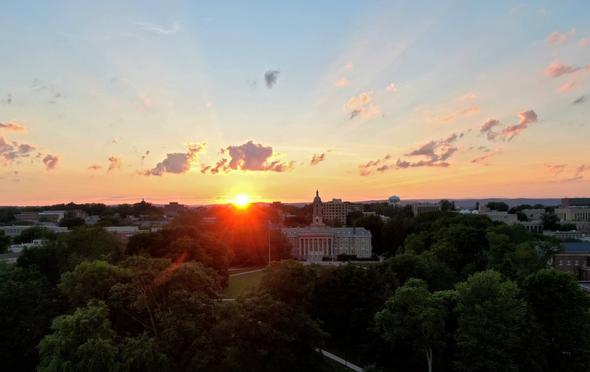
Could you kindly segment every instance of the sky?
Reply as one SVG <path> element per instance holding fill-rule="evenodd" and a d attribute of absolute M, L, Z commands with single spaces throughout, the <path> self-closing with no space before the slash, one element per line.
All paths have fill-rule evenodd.
<path fill-rule="evenodd" d="M 396 1 L 199 2 L 191 1 L 22 1 L 2 4 L 0 46 L 0 205 L 34 205 L 67 202 L 132 203 L 143 199 L 157 203 L 172 201 L 193 204 L 225 202 L 237 194 L 246 194 L 256 201 L 311 201 L 317 188 L 324 199 L 373 200 L 395 195 L 405 198 L 563 197 L 590 196 L 590 7 L 585 0 L 556 2 Z"/>

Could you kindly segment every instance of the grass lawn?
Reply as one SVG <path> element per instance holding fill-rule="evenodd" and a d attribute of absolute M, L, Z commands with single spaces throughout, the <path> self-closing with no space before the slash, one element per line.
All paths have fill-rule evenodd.
<path fill-rule="evenodd" d="M 228 282 L 228 286 L 224 292 L 224 298 L 236 298 L 245 293 L 256 288 L 259 284 L 264 273 L 264 271 L 258 271 L 251 273 L 243 274 L 235 276 L 230 276 Z M 254 270 L 258 268 L 252 268 L 249 270 Z"/>

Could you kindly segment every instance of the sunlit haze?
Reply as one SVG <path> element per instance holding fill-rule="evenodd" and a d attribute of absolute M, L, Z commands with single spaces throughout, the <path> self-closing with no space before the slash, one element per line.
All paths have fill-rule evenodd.
<path fill-rule="evenodd" d="M 145 200 L 157 203 L 176 201 L 188 204 L 224 203 L 243 193 L 255 201 L 309 201 L 318 186 L 326 198 L 335 197 L 353 201 L 386 199 L 390 194 L 406 198 L 554 197 L 582 196 L 590 190 L 590 80 L 590 6 L 582 0 L 565 2 L 374 1 L 304 2 L 127 2 L 17 1 L 4 3 L 0 15 L 2 47 L 0 97 L 0 205 L 34 205 L 67 202 L 102 202 L 112 204 Z"/>

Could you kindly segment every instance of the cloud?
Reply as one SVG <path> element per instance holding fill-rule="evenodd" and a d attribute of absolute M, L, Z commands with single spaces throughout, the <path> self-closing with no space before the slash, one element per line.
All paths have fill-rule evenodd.
<path fill-rule="evenodd" d="M 13 99 L 11 93 L 8 93 L 5 99 L 1 100 L 0 99 L 0 103 L 9 104 L 11 104 Z"/>
<path fill-rule="evenodd" d="M 578 45 L 583 48 L 588 47 L 586 46 L 590 45 L 590 38 L 586 37 L 584 38 L 583 38 L 578 41 Z"/>
<path fill-rule="evenodd" d="M 107 172 L 109 172 L 116 169 L 121 169 L 122 165 L 122 159 L 118 157 L 114 156 L 110 156 L 108 159 L 109 164 L 108 167 Z"/>
<path fill-rule="evenodd" d="M 485 154 L 475 158 L 470 161 L 471 163 L 476 164 L 480 164 L 486 166 L 490 165 L 489 161 L 496 156 L 500 152 L 487 152 Z"/>
<path fill-rule="evenodd" d="M 433 140 L 423 144 L 417 148 L 405 154 L 406 157 L 423 157 L 419 160 L 413 161 L 399 159 L 394 163 L 388 163 L 391 158 L 389 154 L 382 158 L 359 165 L 360 172 L 361 176 L 365 176 L 370 175 L 376 172 L 380 173 L 394 169 L 401 169 L 421 167 L 446 167 L 450 166 L 449 160 L 458 150 L 455 143 L 464 136 L 464 133 L 453 133 L 447 137 L 437 140 Z"/>
<path fill-rule="evenodd" d="M 7 141 L 4 137 L 0 136 L 0 160 L 3 165 L 9 165 L 20 158 L 29 157 L 34 150 L 35 150 L 35 146 L 28 144 L 23 143 L 19 143 L 16 141 Z"/>
<path fill-rule="evenodd" d="M 200 144 L 194 144 L 188 146 L 187 152 L 181 153 L 168 153 L 164 159 L 153 168 L 141 173 L 147 176 L 161 176 L 165 173 L 182 174 L 189 171 L 193 162 L 197 158 L 197 154 L 203 150 L 206 146 L 205 142 Z M 150 152 L 147 150 L 146 155 Z"/>
<path fill-rule="evenodd" d="M 509 141 L 526 129 L 531 124 L 537 122 L 538 118 L 537 114 L 532 110 L 528 110 L 518 114 L 519 118 L 519 122 L 517 124 L 509 126 L 503 129 L 501 133 L 502 137 L 506 140 Z"/>
<path fill-rule="evenodd" d="M 570 177 L 553 181 L 551 182 L 558 183 L 567 183 L 580 181 L 584 179 L 585 175 L 585 173 L 589 171 L 590 170 L 590 166 L 586 164 L 581 164 L 574 169 L 573 173 Z M 554 176 L 556 175 L 558 174 L 554 174 Z"/>
<path fill-rule="evenodd" d="M 9 131 L 25 131 L 26 127 L 21 124 L 14 122 L 0 122 L 0 129 L 3 129 Z"/>
<path fill-rule="evenodd" d="M 386 86 L 386 91 L 392 93 L 393 93 L 397 92 L 398 88 L 397 87 L 394 83 L 391 83 Z"/>
<path fill-rule="evenodd" d="M 458 119 L 476 114 L 480 112 L 480 109 L 476 101 L 477 97 L 474 92 L 469 92 L 454 100 L 443 108 L 442 110 L 438 109 L 434 112 L 428 111 L 426 114 L 426 119 L 431 122 L 443 124 L 447 124 Z"/>
<path fill-rule="evenodd" d="M 567 65 L 560 62 L 553 62 L 544 71 L 545 75 L 551 77 L 556 78 L 563 75 L 570 74 L 574 73 L 579 71 L 590 70 L 590 65 L 581 66 Z"/>
<path fill-rule="evenodd" d="M 569 38 L 574 36 L 575 34 L 575 29 L 573 29 L 567 32 L 554 32 L 549 35 L 547 39 L 548 44 L 553 45 L 563 44 L 567 42 Z"/>
<path fill-rule="evenodd" d="M 144 22 L 135 22 L 135 24 L 145 31 L 157 34 L 164 35 L 171 35 L 177 33 L 180 29 L 180 25 L 176 22 L 172 24 L 172 25 L 168 27 L 160 25 Z"/>
<path fill-rule="evenodd" d="M 310 161 L 310 166 L 314 166 L 325 160 L 327 156 L 327 153 L 322 153 L 318 154 L 315 154 L 313 155 L 311 160 Z"/>
<path fill-rule="evenodd" d="M 564 171 L 567 167 L 567 164 L 545 164 L 544 166 L 546 171 L 555 176 L 556 176 L 564 172 Z"/>
<path fill-rule="evenodd" d="M 572 102 L 573 105 L 575 105 L 583 103 L 587 101 L 587 96 L 581 96 L 579 97 L 573 101 Z"/>
<path fill-rule="evenodd" d="M 528 110 L 518 114 L 519 120 L 517 124 L 507 126 L 500 131 L 499 132 L 494 129 L 502 124 L 497 119 L 490 119 L 480 126 L 480 132 L 486 136 L 488 140 L 493 141 L 497 139 L 501 139 L 508 142 L 528 128 L 529 125 L 538 121 L 538 116 L 534 110 Z"/>
<path fill-rule="evenodd" d="M 480 129 L 480 133 L 485 134 L 488 139 L 489 140 L 493 140 L 497 137 L 498 133 L 493 130 L 496 126 L 501 125 L 501 124 L 498 120 L 494 119 L 490 119 L 483 123 Z"/>
<path fill-rule="evenodd" d="M 379 115 L 381 112 L 380 108 L 373 102 L 373 92 L 363 92 L 356 96 L 352 96 L 344 105 L 344 110 L 348 112 L 351 120 L 357 117 L 370 118 Z"/>
<path fill-rule="evenodd" d="M 471 106 L 460 110 L 444 114 L 437 116 L 436 121 L 440 122 L 441 123 L 445 123 L 445 124 L 453 121 L 459 118 L 479 113 L 480 111 L 479 107 L 475 106 Z"/>
<path fill-rule="evenodd" d="M 46 170 L 51 170 L 55 169 L 59 161 L 60 160 L 58 156 L 48 154 L 44 156 L 42 160 L 46 167 Z"/>
<path fill-rule="evenodd" d="M 350 83 L 346 77 L 339 79 L 335 84 L 336 87 L 341 88 L 346 87 L 350 85 Z"/>
<path fill-rule="evenodd" d="M 103 167 L 101 165 L 97 164 L 93 164 L 88 166 L 88 170 L 95 171 L 101 170 Z"/>
<path fill-rule="evenodd" d="M 272 88 L 277 82 L 280 71 L 278 70 L 269 70 L 265 72 L 264 77 L 264 78 L 267 88 Z"/>
<path fill-rule="evenodd" d="M 260 171 L 283 172 L 293 169 L 294 162 L 284 162 L 277 160 L 270 160 L 274 154 L 271 146 L 264 146 L 261 144 L 256 144 L 251 140 L 241 145 L 229 146 L 221 151 L 222 154 L 227 154 L 228 156 L 221 159 L 213 166 L 202 165 L 201 173 L 207 173 L 216 174 L 222 171 L 227 173 L 233 170 L 254 171 Z"/>
<path fill-rule="evenodd" d="M 560 85 L 556 90 L 557 93 L 559 94 L 571 91 L 572 90 L 577 87 L 577 82 L 575 81 L 569 81 L 571 82 L 566 82 Z"/>

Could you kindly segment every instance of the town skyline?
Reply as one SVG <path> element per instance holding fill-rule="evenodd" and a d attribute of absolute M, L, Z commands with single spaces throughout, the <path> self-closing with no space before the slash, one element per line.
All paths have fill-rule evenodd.
<path fill-rule="evenodd" d="M 59 1 L 46 4 L 9 3 L 0 18 L 6 29 L 0 39 L 6 53 L 0 64 L 5 72 L 0 89 L 0 205 L 46 205 L 71 202 L 119 204 L 146 200 L 159 204 L 175 201 L 190 205 L 225 203 L 242 193 L 253 202 L 306 202 L 318 186 L 323 195 L 351 201 L 383 200 L 394 194 L 407 199 L 557 198 L 586 196 L 590 187 L 590 139 L 588 77 L 590 73 L 590 10 L 582 0 L 564 4 L 502 1 L 491 4 L 432 2 L 427 6 L 396 2 L 346 2 L 317 4 L 307 3 L 271 5 L 255 2 L 246 4 L 130 3 L 73 4 Z"/>

